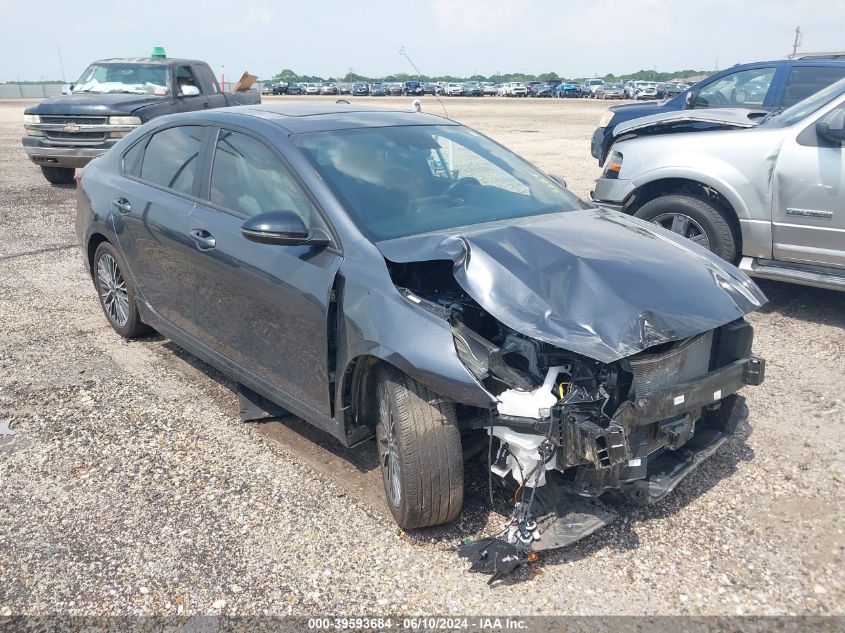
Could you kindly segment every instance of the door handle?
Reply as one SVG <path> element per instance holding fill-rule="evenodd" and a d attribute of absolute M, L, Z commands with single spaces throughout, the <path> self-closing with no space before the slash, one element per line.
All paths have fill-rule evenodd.
<path fill-rule="evenodd" d="M 113 205 L 119 212 L 123 214 L 127 214 L 131 212 L 131 205 L 127 199 L 121 197 L 114 200 Z"/>
<path fill-rule="evenodd" d="M 209 108 L 210 106 L 209 102 L 208 101 L 206 101 L 202 103 L 204 108 Z"/>
<path fill-rule="evenodd" d="M 190 237 L 201 247 L 201 250 L 206 250 L 216 248 L 216 239 L 209 232 L 204 229 L 194 229 L 189 232 Z"/>

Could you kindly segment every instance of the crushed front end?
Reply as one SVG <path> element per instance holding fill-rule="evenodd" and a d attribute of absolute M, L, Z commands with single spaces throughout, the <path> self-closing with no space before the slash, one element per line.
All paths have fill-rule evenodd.
<path fill-rule="evenodd" d="M 562 547 L 583 538 L 611 521 L 615 515 L 598 497 L 621 497 L 630 504 L 647 505 L 663 498 L 733 433 L 742 410 L 742 399 L 735 394 L 745 385 L 759 385 L 764 378 L 765 362 L 751 355 L 753 329 L 741 319 L 688 339 L 656 346 L 631 357 L 607 364 L 580 357 L 510 333 L 499 352 L 509 368 L 542 383 L 530 390 L 514 386 L 498 392 L 499 407 L 475 422 L 488 430 L 493 447 L 492 473 L 500 477 L 511 477 L 523 491 L 535 489 L 519 498 L 532 500 L 530 519 L 537 522 L 537 539 L 531 544 L 534 550 Z M 490 373 L 494 383 L 502 379 Z"/>

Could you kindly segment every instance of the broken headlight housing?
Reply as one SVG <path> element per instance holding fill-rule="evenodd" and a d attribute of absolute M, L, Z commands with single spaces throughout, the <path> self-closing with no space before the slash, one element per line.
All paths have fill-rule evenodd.
<path fill-rule="evenodd" d="M 480 381 L 485 379 L 489 374 L 491 354 L 499 349 L 462 324 L 458 323 L 452 329 L 455 346 L 459 358 L 475 377 Z"/>

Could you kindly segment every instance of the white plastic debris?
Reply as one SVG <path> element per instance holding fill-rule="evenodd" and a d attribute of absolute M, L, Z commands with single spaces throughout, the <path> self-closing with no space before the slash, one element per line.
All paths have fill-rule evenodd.
<path fill-rule="evenodd" d="M 543 385 L 532 391 L 525 391 L 517 389 L 508 389 L 498 396 L 498 412 L 503 415 L 508 415 L 521 417 L 540 418 L 540 411 L 550 409 L 558 400 L 552 391 L 559 374 L 564 372 L 566 368 L 558 366 L 549 368 Z"/>

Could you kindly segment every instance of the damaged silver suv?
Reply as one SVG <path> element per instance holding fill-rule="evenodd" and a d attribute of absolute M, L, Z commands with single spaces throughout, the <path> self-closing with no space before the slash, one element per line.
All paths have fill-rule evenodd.
<path fill-rule="evenodd" d="M 351 446 L 375 438 L 389 508 L 403 529 L 434 525 L 457 518 L 463 502 L 464 451 L 489 452 L 491 473 L 522 492 L 507 539 L 522 552 L 566 545 L 612 519 L 612 511 L 597 499 L 608 492 L 642 505 L 662 498 L 735 430 L 738 389 L 762 381 L 765 363 L 751 354 L 752 330 L 742 317 L 765 303 L 765 297 L 745 274 L 705 250 L 658 226 L 582 202 L 557 181 L 483 135 L 449 120 L 425 114 L 345 105 L 300 104 L 225 109 L 163 117 L 139 128 L 86 168 L 78 190 L 78 234 L 107 320 L 119 334 L 131 338 L 152 327 L 237 381 L 246 401 L 271 414 L 285 408 Z"/>

